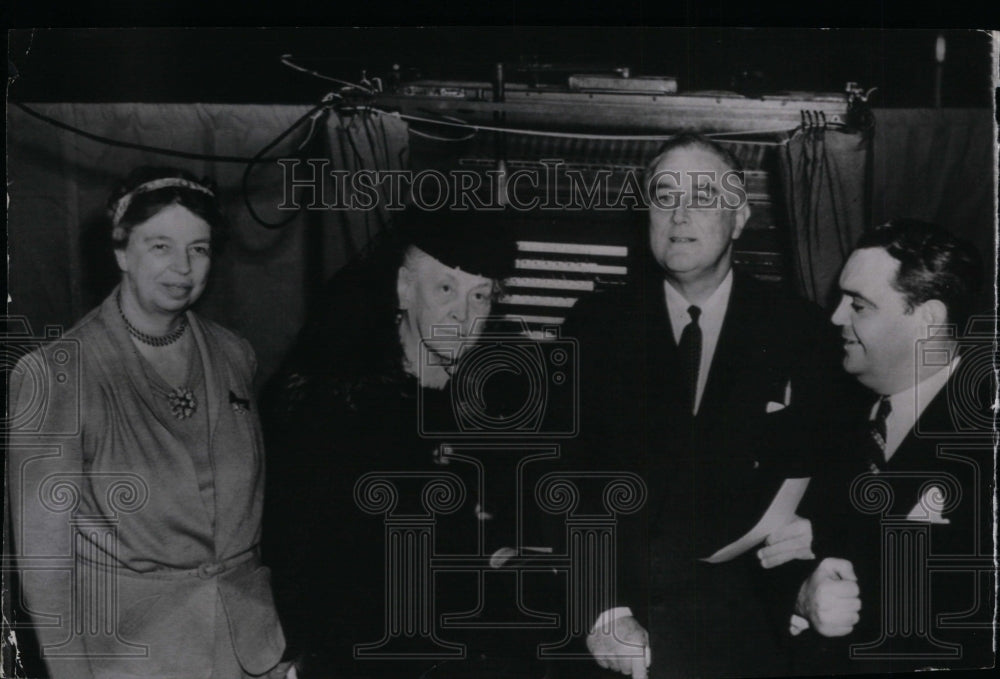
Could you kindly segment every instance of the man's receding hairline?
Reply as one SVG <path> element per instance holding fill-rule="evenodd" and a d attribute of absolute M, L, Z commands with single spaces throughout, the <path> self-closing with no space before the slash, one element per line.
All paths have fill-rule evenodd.
<path fill-rule="evenodd" d="M 687 149 L 699 149 L 707 152 L 723 163 L 730 172 L 742 173 L 743 171 L 738 165 L 734 165 L 732 160 L 728 157 L 726 152 L 722 151 L 711 144 L 699 139 L 691 139 L 686 141 L 682 144 L 668 149 L 658 154 L 654 159 L 650 167 L 653 172 L 657 171 L 659 166 L 668 155 L 675 152 Z M 690 171 L 703 171 L 710 172 L 713 170 L 687 170 Z"/>

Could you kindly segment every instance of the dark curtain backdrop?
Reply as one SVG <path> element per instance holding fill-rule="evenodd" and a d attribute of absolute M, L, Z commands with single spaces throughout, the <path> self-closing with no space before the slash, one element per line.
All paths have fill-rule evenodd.
<path fill-rule="evenodd" d="M 984 312 L 994 307 L 996 208 L 993 113 L 987 109 L 875 109 L 875 132 L 869 141 L 859 133 L 813 130 L 797 132 L 781 152 L 781 168 L 791 233 L 793 269 L 799 292 L 825 306 L 830 304 L 839 270 L 860 234 L 868 225 L 883 223 L 894 217 L 911 217 L 939 223 L 977 246 L 986 265 L 986 280 L 977 306 Z"/>
<path fill-rule="evenodd" d="M 987 109 L 875 109 L 876 127 L 874 139 L 872 219 L 874 223 L 882 223 L 893 217 L 911 217 L 937 222 L 976 245 L 986 265 L 986 281 L 980 296 L 979 308 L 986 313 L 993 309 L 996 273 L 995 239 L 997 214 L 995 134 L 992 110 Z"/>
<path fill-rule="evenodd" d="M 132 168 L 145 164 L 177 166 L 217 181 L 223 207 L 232 224 L 232 238 L 214 263 L 209 286 L 197 311 L 245 335 L 257 350 L 262 379 L 275 369 L 303 321 L 313 278 L 326 279 L 387 224 L 387 213 L 316 209 L 301 211 L 288 226 L 273 231 L 254 222 L 244 204 L 241 182 L 244 164 L 180 159 L 132 149 L 114 147 L 60 130 L 11 106 L 7 109 L 9 286 L 9 313 L 26 317 L 37 336 L 47 324 L 69 328 L 106 295 L 119 278 L 109 246 L 109 227 L 104 210 L 110 190 Z M 251 157 L 308 111 L 307 106 L 167 104 L 66 104 L 29 104 L 34 110 L 95 134 L 123 141 L 204 154 Z M 329 169 L 401 169 L 409 164 L 408 127 L 396 116 L 375 114 L 339 118 L 333 113 L 304 152 L 304 157 L 330 159 Z M 278 210 L 284 189 L 280 167 L 274 161 L 256 166 L 248 188 L 255 211 L 272 223 L 291 214 Z M 266 155 L 291 157 L 309 135 L 307 122 Z M 299 179 L 313 170 L 302 165 Z M 334 200 L 331 187 L 326 202 Z"/>
<path fill-rule="evenodd" d="M 829 306 L 840 268 L 863 230 L 866 222 L 866 171 L 870 150 L 869 137 L 859 132 L 847 132 L 817 128 L 796 132 L 781 151 L 781 166 L 786 204 L 791 231 L 793 279 L 799 294 L 824 306 Z"/>

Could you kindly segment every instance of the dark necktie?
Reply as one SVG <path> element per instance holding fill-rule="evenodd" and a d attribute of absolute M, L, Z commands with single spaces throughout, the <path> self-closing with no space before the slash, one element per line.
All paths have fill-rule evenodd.
<path fill-rule="evenodd" d="M 678 346 L 681 369 L 681 378 L 686 389 L 685 396 L 685 403 L 689 412 L 693 413 L 695 409 L 702 345 L 702 332 L 698 322 L 702 310 L 698 306 L 692 305 L 687 310 L 691 320 L 683 329 Z"/>
<path fill-rule="evenodd" d="M 868 435 L 865 446 L 867 450 L 867 461 L 870 472 L 877 473 L 884 467 L 887 430 L 887 419 L 892 410 L 891 403 L 888 396 L 882 396 L 879 400 L 877 410 L 874 418 L 868 422 Z"/>

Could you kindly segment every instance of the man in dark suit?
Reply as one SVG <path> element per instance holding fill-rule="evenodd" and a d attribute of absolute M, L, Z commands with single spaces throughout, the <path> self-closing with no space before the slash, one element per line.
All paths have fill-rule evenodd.
<path fill-rule="evenodd" d="M 793 514 L 810 472 L 809 454 L 836 431 L 829 403 L 838 389 L 834 335 L 818 309 L 773 286 L 733 270 L 733 246 L 751 216 L 739 163 L 726 149 L 703 137 L 683 135 L 667 143 L 648 168 L 648 250 L 629 285 L 621 292 L 599 294 L 580 303 L 567 321 L 565 334 L 580 341 L 581 425 L 580 439 L 566 448 L 572 464 L 599 469 L 625 466 L 640 472 L 647 486 L 646 507 L 634 520 L 622 517 L 618 542 L 616 605 L 600 615 L 586 642 L 600 666 L 636 676 L 667 677 L 769 675 L 787 670 L 778 622 L 768 615 L 770 581 L 763 567 L 811 557 L 809 524 Z M 756 532 L 728 554 L 719 551 L 749 533 Z M 772 504 L 776 511 L 760 522 Z"/>
<path fill-rule="evenodd" d="M 981 264 L 975 251 L 940 227 L 913 220 L 898 220 L 865 233 L 838 280 L 843 295 L 832 319 L 842 329 L 844 369 L 869 390 L 869 398 L 859 401 L 856 431 L 810 489 L 801 511 L 814 515 L 815 553 L 824 558 L 800 586 L 790 630 L 798 636 L 800 672 L 883 672 L 938 667 L 986 667 L 995 664 L 991 644 L 995 574 L 992 561 L 994 474 L 990 405 L 995 397 L 991 321 L 981 334 L 965 335 L 971 302 L 978 286 Z"/>

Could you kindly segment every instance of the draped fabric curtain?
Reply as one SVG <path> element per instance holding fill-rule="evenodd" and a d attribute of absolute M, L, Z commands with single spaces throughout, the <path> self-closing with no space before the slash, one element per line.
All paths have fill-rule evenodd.
<path fill-rule="evenodd" d="M 793 275 L 799 294 L 827 308 L 833 303 L 834 288 L 842 265 L 868 222 L 866 191 L 868 177 L 870 142 L 864 133 L 814 128 L 797 132 L 780 152 L 780 164 L 791 237 Z"/>
<path fill-rule="evenodd" d="M 987 268 L 977 307 L 987 313 L 995 308 L 996 253 L 995 248 L 997 208 L 994 177 L 996 172 L 994 119 L 990 109 L 874 109 L 875 129 L 870 139 L 859 133 L 814 129 L 797 132 L 779 155 L 791 235 L 793 266 L 799 293 L 828 307 L 841 265 L 864 228 L 896 218 L 909 217 L 937 223 L 976 246 Z"/>
<path fill-rule="evenodd" d="M 874 113 L 877 123 L 874 137 L 872 222 L 877 225 L 895 217 L 911 217 L 937 223 L 976 246 L 985 265 L 985 278 L 977 305 L 984 313 L 993 313 L 996 272 L 995 236 L 997 215 L 995 174 L 997 170 L 995 150 L 996 135 L 993 111 L 989 109 L 876 109 Z"/>
<path fill-rule="evenodd" d="M 256 349 L 263 378 L 275 368 L 303 322 L 309 291 L 343 265 L 389 222 L 384 210 L 327 209 L 320 203 L 313 204 L 310 185 L 288 194 L 282 167 L 272 159 L 254 167 L 245 193 L 258 216 L 271 223 L 296 215 L 285 227 L 272 229 L 256 223 L 245 206 L 242 179 L 246 163 L 175 158 L 137 149 L 112 146 L 57 128 L 9 105 L 7 117 L 9 292 L 8 313 L 24 317 L 38 336 L 46 325 L 68 328 L 101 300 L 119 278 L 111 252 L 105 204 L 113 185 L 137 165 L 175 166 L 214 180 L 233 232 L 225 250 L 213 263 L 209 286 L 197 310 L 246 336 Z M 88 132 L 121 141 L 215 156 L 251 157 L 302 117 L 308 107 L 270 105 L 145 104 L 28 104 L 33 110 Z M 304 123 L 265 156 L 312 159 L 312 166 L 302 162 L 294 168 L 296 181 L 309 180 L 315 170 L 325 185 L 325 203 L 335 200 L 329 170 L 402 169 L 409 165 L 408 128 L 397 116 L 372 112 L 366 115 L 321 118 Z M 299 212 L 279 208 L 283 203 L 309 206 Z M 311 134 L 313 141 L 300 150 Z"/>

